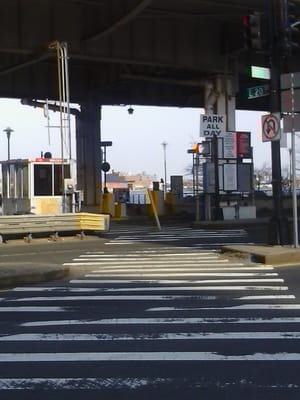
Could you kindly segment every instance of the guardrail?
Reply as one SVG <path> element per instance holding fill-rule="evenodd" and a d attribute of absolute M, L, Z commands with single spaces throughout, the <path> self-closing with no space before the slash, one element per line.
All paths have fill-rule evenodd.
<path fill-rule="evenodd" d="M 66 214 L 42 215 L 25 215 L 3 216 L 0 217 L 0 242 L 4 242 L 9 235 L 23 235 L 29 242 L 32 238 L 32 234 L 38 234 L 47 233 L 54 238 L 59 236 L 59 232 L 70 232 L 79 233 L 82 237 L 85 232 L 91 231 L 95 232 L 102 231 L 108 231 L 110 227 L 110 215 L 103 214 L 81 213 L 64 213 Z"/>

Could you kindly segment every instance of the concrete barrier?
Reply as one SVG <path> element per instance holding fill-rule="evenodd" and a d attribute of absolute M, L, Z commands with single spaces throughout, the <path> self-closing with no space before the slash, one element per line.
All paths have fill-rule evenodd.
<path fill-rule="evenodd" d="M 9 235 L 24 235 L 30 238 L 32 234 L 37 234 L 48 233 L 51 235 L 57 235 L 61 232 L 71 232 L 84 234 L 86 232 L 108 231 L 110 227 L 110 216 L 102 214 L 82 213 L 63 213 L 65 214 L 41 215 L 27 215 L 5 216 L 0 216 L 0 239 L 3 243 L 3 239 Z"/>

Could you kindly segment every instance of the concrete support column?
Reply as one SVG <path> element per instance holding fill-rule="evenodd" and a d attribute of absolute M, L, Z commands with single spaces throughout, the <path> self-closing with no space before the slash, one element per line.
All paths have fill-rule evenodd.
<path fill-rule="evenodd" d="M 236 99 L 234 91 L 233 82 L 233 78 L 223 76 L 218 76 L 206 82 L 205 87 L 205 114 L 215 114 L 226 115 L 227 125 L 227 131 L 235 131 L 235 127 L 236 125 L 235 121 Z"/>
<path fill-rule="evenodd" d="M 99 206 L 100 202 L 101 180 L 101 149 L 100 145 L 101 137 L 101 107 L 96 103 L 91 101 L 86 103 L 81 104 L 81 110 L 80 115 L 76 117 L 76 132 L 77 154 L 77 188 L 83 190 L 84 196 L 83 209 L 86 211 L 100 212 Z"/>
<path fill-rule="evenodd" d="M 233 83 L 233 78 L 226 74 L 214 77 L 205 83 L 205 114 L 211 114 L 226 115 L 226 131 L 235 131 L 236 124 L 235 121 L 236 100 Z M 215 191 L 214 198 L 215 208 L 214 215 L 212 215 L 211 200 L 211 195 L 205 195 L 205 219 L 208 220 L 222 218 L 221 214 L 222 214 L 220 207 L 219 185 L 218 164 L 218 142 L 217 137 L 212 137 L 212 148 L 213 146 L 215 156 L 213 161 L 215 169 Z"/>

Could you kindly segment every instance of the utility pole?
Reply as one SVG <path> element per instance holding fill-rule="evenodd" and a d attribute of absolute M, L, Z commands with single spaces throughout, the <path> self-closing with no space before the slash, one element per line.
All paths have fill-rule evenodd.
<path fill-rule="evenodd" d="M 278 33 L 282 23 L 281 19 L 283 3 L 276 0 L 271 0 L 269 3 L 269 18 L 270 58 L 271 80 L 270 84 L 271 88 L 270 103 L 270 113 L 272 114 L 281 112 L 280 90 L 280 74 L 283 68 L 283 57 Z M 287 228 L 287 218 L 284 216 L 282 190 L 281 165 L 280 144 L 280 140 L 273 140 L 271 144 L 272 172 L 272 184 L 273 192 L 274 212 L 270 224 L 269 244 L 287 244 L 288 235 Z"/>
<path fill-rule="evenodd" d="M 66 138 L 66 133 L 68 134 L 69 142 L 69 156 L 71 160 L 71 141 L 70 118 L 70 104 L 69 85 L 68 62 L 68 58 L 67 43 L 65 42 L 54 41 L 49 44 L 49 49 L 56 51 L 57 63 L 58 87 L 59 104 L 60 114 L 60 129 L 61 151 L 61 175 L 62 195 L 63 199 L 62 204 L 62 212 L 65 213 L 66 211 L 66 199 L 65 178 L 65 174 L 64 145 Z M 63 117 L 67 114 L 67 118 Z"/>
<path fill-rule="evenodd" d="M 212 152 L 213 158 L 212 156 L 214 166 L 214 170 L 215 190 L 214 197 L 215 203 L 214 216 L 214 220 L 222 220 L 223 218 L 222 210 L 220 206 L 220 194 L 219 173 L 219 165 L 218 144 L 218 138 L 215 134 L 212 139 Z"/>
<path fill-rule="evenodd" d="M 161 143 L 163 147 L 164 163 L 164 187 L 163 185 L 164 191 L 164 198 L 166 198 L 167 186 L 167 163 L 166 154 L 167 142 L 163 141 L 165 142 Z"/>
<path fill-rule="evenodd" d="M 296 123 L 296 112 L 300 110 L 296 107 L 295 109 L 297 96 L 296 97 L 295 85 L 298 84 L 297 80 L 298 73 L 291 72 L 288 67 L 290 57 L 296 55 L 295 52 L 299 55 L 300 44 L 299 41 L 299 34 L 300 32 L 298 26 L 300 25 L 299 14 L 299 10 L 297 16 L 296 2 L 289 0 L 280 0 L 280 22 L 282 33 L 282 40 L 281 44 L 282 50 L 283 67 L 281 72 L 286 72 L 281 75 L 281 90 L 288 89 L 291 97 L 291 103 L 289 107 L 283 106 L 282 112 L 288 112 L 292 121 L 291 125 L 291 146 L 290 157 L 291 167 L 290 172 L 292 187 L 293 219 L 293 241 L 294 247 L 299 247 L 298 238 L 298 217 L 297 202 L 296 179 L 296 148 L 295 137 L 297 128 Z M 287 86 L 285 81 L 288 77 L 290 81 Z M 283 91 L 282 94 L 287 92 Z"/>

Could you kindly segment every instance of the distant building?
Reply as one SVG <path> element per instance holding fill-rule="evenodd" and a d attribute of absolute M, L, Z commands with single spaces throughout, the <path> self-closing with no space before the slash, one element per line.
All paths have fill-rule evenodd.
<path fill-rule="evenodd" d="M 113 171 L 106 174 L 106 186 L 109 192 L 113 192 L 113 189 L 123 189 L 127 188 L 131 190 L 140 190 L 145 189 L 152 188 L 152 184 L 156 179 L 156 175 L 150 175 L 144 172 L 132 175 L 127 173 Z"/>

